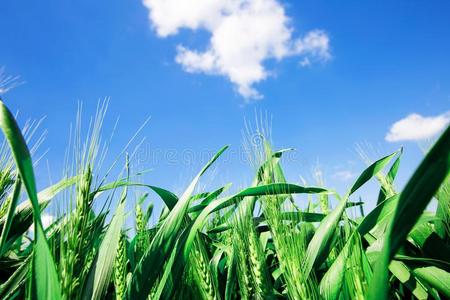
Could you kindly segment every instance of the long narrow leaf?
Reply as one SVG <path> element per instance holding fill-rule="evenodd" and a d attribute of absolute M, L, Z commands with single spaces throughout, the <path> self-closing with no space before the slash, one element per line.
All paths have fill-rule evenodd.
<path fill-rule="evenodd" d="M 181 230 L 182 224 L 190 203 L 191 195 L 200 178 L 206 171 L 228 147 L 226 146 L 221 149 L 205 166 L 194 179 L 173 208 L 156 234 L 149 247 L 142 257 L 133 273 L 127 289 L 127 299 L 142 299 L 148 296 L 151 289 L 161 272 L 165 262 L 171 254 Z"/>
<path fill-rule="evenodd" d="M 33 207 L 35 230 L 36 235 L 33 256 L 32 277 L 33 279 L 32 292 L 35 298 L 40 300 L 55 299 L 60 299 L 61 295 L 59 282 L 55 264 L 46 239 L 41 220 L 39 203 L 36 191 L 36 187 L 31 157 L 21 132 L 11 113 L 4 104 L 0 100 L 0 126 L 4 133 L 13 154 L 17 169 L 26 189 Z"/>
<path fill-rule="evenodd" d="M 396 152 L 375 162 L 363 171 L 362 173 L 355 182 L 343 200 L 341 198 L 339 205 L 330 213 L 326 217 L 320 224 L 308 246 L 306 253 L 306 258 L 302 267 L 304 273 L 309 275 L 314 265 L 318 265 L 319 261 L 318 258 L 324 257 L 324 252 L 328 247 L 332 239 L 333 235 L 345 209 L 347 206 L 348 197 L 352 194 L 368 181 L 386 166 L 397 153 Z"/>
<path fill-rule="evenodd" d="M 89 272 L 87 282 L 83 292 L 83 299 L 101 299 L 106 291 L 113 271 L 114 262 L 121 233 L 121 229 L 125 219 L 125 215 L 124 211 L 125 205 L 125 197 L 123 197 L 116 210 L 113 218 L 102 241 L 98 252 L 93 262 Z"/>
<path fill-rule="evenodd" d="M 392 257 L 393 257 L 429 202 L 440 186 L 444 179 L 448 176 L 450 168 L 450 126 L 443 134 L 427 155 L 406 185 L 400 196 L 396 209 L 394 217 L 391 222 L 385 237 L 383 248 L 375 269 L 374 275 L 369 287 L 368 300 L 382 299 L 387 299 L 389 287 L 388 286 L 388 266 Z"/>

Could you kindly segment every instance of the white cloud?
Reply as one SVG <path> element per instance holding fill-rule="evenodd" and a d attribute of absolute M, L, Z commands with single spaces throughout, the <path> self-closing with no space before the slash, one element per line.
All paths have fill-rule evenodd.
<path fill-rule="evenodd" d="M 318 30 L 314 30 L 309 32 L 303 39 L 298 39 L 295 43 L 295 52 L 299 54 L 311 54 L 326 60 L 330 59 L 331 57 L 329 50 L 329 37 L 322 31 Z"/>
<path fill-rule="evenodd" d="M 354 178 L 355 176 L 356 175 L 352 172 L 348 170 L 341 170 L 339 171 L 338 171 L 333 174 L 333 178 L 343 181 L 348 181 Z"/>
<path fill-rule="evenodd" d="M 415 113 L 411 114 L 404 118 L 394 123 L 391 127 L 385 138 L 387 142 L 410 141 L 417 141 L 432 138 L 445 129 L 450 122 L 450 111 L 436 116 L 425 117 L 419 114 Z"/>
<path fill-rule="evenodd" d="M 211 34 L 206 50 L 201 51 L 188 48 L 182 45 L 178 46 L 175 61 L 183 66 L 187 72 L 209 74 L 226 76 L 237 88 L 238 92 L 247 99 L 259 99 L 263 96 L 254 88 L 254 84 L 266 79 L 271 73 L 264 67 L 264 62 L 269 59 L 279 60 L 291 56 L 301 56 L 310 63 L 314 60 L 325 61 L 330 59 L 329 39 L 326 33 L 320 30 L 314 30 L 307 33 L 301 38 L 292 38 L 293 29 L 283 7 L 278 0 L 143 0 L 144 5 L 149 9 L 149 18 L 158 35 L 164 37 L 177 34 L 180 29 L 185 28 L 193 30 L 205 30 Z"/>

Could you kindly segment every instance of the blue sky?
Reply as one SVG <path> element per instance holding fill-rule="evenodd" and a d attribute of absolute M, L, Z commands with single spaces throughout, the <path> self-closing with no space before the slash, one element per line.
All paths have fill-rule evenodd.
<path fill-rule="evenodd" d="M 109 152 L 116 155 L 144 121 L 152 117 L 140 136 L 146 136 L 145 153 L 167 153 L 152 160 L 143 154 L 140 168 L 152 168 L 145 181 L 179 192 L 207 158 L 198 153 L 210 153 L 229 143 L 234 154 L 241 147 L 244 118 L 254 124 L 255 113 L 269 114 L 272 119 L 272 137 L 276 148 L 294 147 L 298 150 L 285 165 L 288 178 L 297 183 L 301 175 L 309 179 L 315 166 L 319 165 L 328 185 L 342 191 L 365 166 L 355 150 L 358 143 L 375 158 L 405 146 L 405 152 L 399 176 L 399 185 L 403 184 L 423 156 L 417 144 L 430 137 L 449 121 L 450 99 L 450 25 L 448 1 L 283 1 L 267 0 L 280 9 L 288 22 L 281 26 L 292 30 L 287 53 L 261 61 L 267 76 L 250 84 L 259 97 L 250 97 L 239 89 L 247 79 L 232 79 L 223 65 L 204 68 L 176 62 L 180 45 L 197 53 L 209 53 L 211 35 L 218 30 L 216 25 L 179 25 L 178 31 L 166 36 L 157 30 L 172 24 L 170 15 L 163 18 L 168 24 L 149 18 L 149 11 L 158 9 L 158 1 L 147 1 L 147 7 L 141 1 L 75 1 L 57 0 L 40 2 L 18 0 L 2 2 L 0 62 L 7 74 L 17 75 L 25 83 L 1 96 L 13 111 L 20 111 L 20 121 L 46 116 L 43 126 L 49 132 L 41 151 L 50 149 L 46 155 L 53 180 L 57 179 L 63 164 L 70 123 L 74 122 L 78 101 L 83 101 L 87 117 L 93 114 L 99 99 L 110 97 L 109 109 L 104 132 L 108 136 L 118 116 L 119 125 Z M 252 168 L 233 156 L 217 165 L 215 185 L 231 181 L 240 188 L 251 182 Z M 327 44 L 309 48 L 305 37 L 317 30 L 327 38 Z M 38 182 L 42 188 L 49 182 L 44 160 L 38 167 Z M 385 138 L 393 124 L 403 119 L 403 123 L 397 124 L 390 142 Z M 239 46 L 239 39 L 232 39 L 225 44 L 232 49 Z M 192 164 L 182 160 L 183 154 L 194 157 Z M 375 200 L 376 194 L 367 193 L 367 203 Z M 306 58 L 312 63 L 305 67 L 300 64 Z M 304 42 L 302 50 L 295 46 L 297 41 Z"/>

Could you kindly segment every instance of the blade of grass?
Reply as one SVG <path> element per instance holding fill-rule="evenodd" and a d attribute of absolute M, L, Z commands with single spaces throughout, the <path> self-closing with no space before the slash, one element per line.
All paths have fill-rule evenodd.
<path fill-rule="evenodd" d="M 89 272 L 87 282 L 83 292 L 82 299 L 102 299 L 105 292 L 108 287 L 113 270 L 117 248 L 120 239 L 121 229 L 125 219 L 124 210 L 125 206 L 126 190 L 124 193 L 105 235 L 101 243 L 100 247 Z"/>
<path fill-rule="evenodd" d="M 24 286 L 25 282 L 28 277 L 30 269 L 30 265 L 32 256 L 30 254 L 22 263 L 8 279 L 7 281 L 3 283 L 0 287 L 0 299 L 12 299 L 14 294 L 15 294 Z"/>
<path fill-rule="evenodd" d="M 391 188 L 393 185 L 393 183 L 398 171 L 403 151 L 403 148 L 402 148 L 399 155 L 394 162 L 389 170 L 387 175 L 385 178 L 386 185 L 390 186 Z M 389 197 L 392 195 L 388 195 L 388 192 L 384 186 L 382 186 L 380 190 L 377 202 L 377 206 L 379 204 L 387 198 L 385 197 Z M 393 190 L 393 188 L 390 189 Z"/>
<path fill-rule="evenodd" d="M 322 220 L 307 248 L 306 253 L 306 258 L 302 267 L 305 274 L 309 274 L 313 268 L 314 265 L 318 265 L 322 262 L 317 259 L 327 257 L 323 254 L 329 247 L 330 242 L 331 242 L 336 228 L 345 210 L 349 196 L 357 190 L 374 176 L 384 168 L 397 153 L 396 151 L 390 155 L 386 156 L 375 162 L 363 171 L 348 192 L 346 196 L 342 199 L 337 207 Z"/>
<path fill-rule="evenodd" d="M 225 146 L 209 161 L 193 180 L 169 214 L 156 234 L 149 247 L 139 262 L 134 271 L 127 289 L 127 299 L 142 299 L 148 296 L 150 291 L 162 270 L 165 262 L 172 252 L 172 251 L 182 228 L 183 221 L 188 209 L 190 203 L 191 195 L 200 178 L 206 171 L 229 146 Z"/>
<path fill-rule="evenodd" d="M 434 288 L 441 293 L 448 299 L 450 298 L 450 274 L 444 270 L 434 266 L 427 266 L 425 267 L 420 267 L 413 269 L 414 275 L 421 279 L 427 284 Z"/>
<path fill-rule="evenodd" d="M 283 194 L 297 194 L 324 193 L 329 191 L 324 189 L 315 187 L 304 187 L 292 184 L 280 183 L 272 184 L 262 185 L 245 189 L 238 193 L 230 197 L 223 198 L 212 201 L 198 216 L 193 223 L 191 231 L 187 239 L 184 251 L 184 256 L 187 258 L 191 249 L 193 241 L 197 233 L 204 225 L 209 215 L 213 212 L 219 210 L 237 202 L 238 201 L 246 197 L 255 196 L 276 195 Z"/>
<path fill-rule="evenodd" d="M 40 300 L 55 299 L 60 299 L 61 295 L 59 282 L 55 264 L 46 239 L 41 220 L 39 203 L 37 195 L 32 162 L 30 154 L 22 134 L 13 116 L 1 100 L 0 103 L 0 126 L 4 133 L 10 147 L 20 176 L 26 189 L 33 207 L 33 211 L 36 236 L 33 255 L 32 280 L 33 278 L 32 294 L 35 298 Z M 41 272 L 41 270 L 46 270 L 46 272 Z"/>
<path fill-rule="evenodd" d="M 17 178 L 15 183 L 14 186 L 13 192 L 11 196 L 11 200 L 8 209 L 6 219 L 4 223 L 1 235 L 0 242 L 0 256 L 1 258 L 6 250 L 6 249 L 5 245 L 8 237 L 9 232 L 14 216 L 15 211 L 18 201 L 20 194 L 21 186 L 21 182 L 20 178 Z"/>
<path fill-rule="evenodd" d="M 388 284 L 388 268 L 390 261 L 397 251 L 431 199 L 449 173 L 450 167 L 450 126 L 443 134 L 426 156 L 404 188 L 400 196 L 396 209 L 394 217 L 391 222 L 386 233 L 382 250 L 380 256 L 376 265 L 374 275 L 369 286 L 369 291 L 367 296 L 369 300 L 382 299 L 387 299 L 389 287 Z"/>

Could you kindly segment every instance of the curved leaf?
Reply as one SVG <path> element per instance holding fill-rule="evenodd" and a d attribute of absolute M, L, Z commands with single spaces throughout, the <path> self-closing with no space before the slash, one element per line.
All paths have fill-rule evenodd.
<path fill-rule="evenodd" d="M 388 293 L 388 267 L 391 259 L 395 254 L 416 222 L 419 218 L 429 202 L 449 173 L 450 167 L 450 126 L 439 139 L 427 155 L 406 185 L 401 194 L 396 209 L 395 214 L 390 224 L 384 240 L 383 249 L 376 265 L 375 272 L 369 287 L 368 300 L 383 299 L 387 299 Z"/>
<path fill-rule="evenodd" d="M 33 278 L 32 294 L 37 299 L 43 300 L 52 299 L 60 299 L 61 295 L 56 267 L 45 236 L 40 215 L 40 207 L 36 191 L 36 187 L 31 157 L 21 132 L 13 116 L 3 103 L 0 100 L 0 126 L 4 133 L 10 147 L 20 176 L 26 189 L 31 202 L 32 203 L 36 237 L 33 254 L 32 278 Z M 43 273 L 39 270 L 47 270 Z"/>

